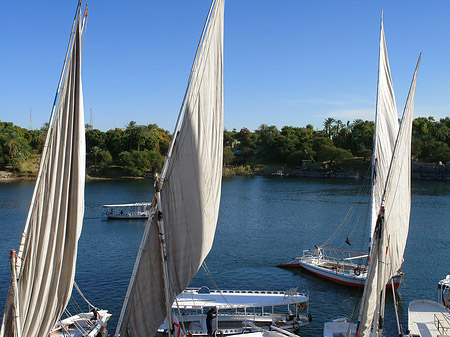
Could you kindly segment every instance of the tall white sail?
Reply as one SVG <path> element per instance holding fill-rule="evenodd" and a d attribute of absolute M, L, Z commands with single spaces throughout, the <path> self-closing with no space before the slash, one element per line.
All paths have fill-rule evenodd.
<path fill-rule="evenodd" d="M 53 121 L 48 130 L 48 142 L 41 159 L 40 174 L 37 180 L 34 197 L 29 212 L 29 221 L 23 234 L 24 240 L 23 250 L 19 251 L 20 263 L 18 269 L 17 280 L 13 280 L 12 284 L 17 282 L 17 299 L 7 299 L 7 303 L 14 303 L 5 312 L 2 330 L 5 336 L 14 336 L 20 330 L 23 337 L 46 337 L 50 330 L 61 316 L 70 298 L 74 279 L 78 241 L 81 231 L 84 212 L 85 154 L 84 117 L 81 77 L 81 49 L 82 19 L 79 5 L 77 12 L 77 21 L 59 101 Z M 16 326 L 15 316 L 19 316 L 20 326 Z M 15 292 L 10 291 L 9 296 Z"/>
<path fill-rule="evenodd" d="M 221 190 L 223 145 L 223 32 L 224 0 L 216 0 L 210 18 L 200 51 L 192 73 L 191 85 L 181 128 L 178 133 L 173 154 L 165 172 L 164 182 L 161 192 L 161 213 L 156 213 L 153 218 L 134 281 L 120 332 L 121 336 L 154 336 L 167 314 L 160 242 L 160 236 L 157 221 L 164 221 L 168 274 L 168 300 L 170 306 L 177 295 L 187 287 L 198 270 L 212 246 L 218 216 Z"/>
<path fill-rule="evenodd" d="M 390 69 L 384 32 L 383 20 L 381 20 L 380 36 L 379 57 L 377 97 L 373 153 L 372 162 L 373 169 L 372 174 L 371 222 L 370 240 L 374 231 L 384 189 L 392 155 L 396 138 L 399 130 L 398 115 Z"/>
<path fill-rule="evenodd" d="M 417 75 L 420 57 L 416 67 L 405 107 L 388 174 L 385 190 L 378 217 L 374 238 L 374 242 L 368 276 L 366 282 L 364 293 L 359 326 L 359 336 L 369 336 L 373 325 L 374 336 L 378 336 L 378 329 L 382 330 L 382 324 L 377 317 L 383 316 L 384 308 L 384 292 L 387 282 L 401 266 L 409 229 L 411 198 L 411 153 L 412 119 L 414 107 L 414 99 Z"/>

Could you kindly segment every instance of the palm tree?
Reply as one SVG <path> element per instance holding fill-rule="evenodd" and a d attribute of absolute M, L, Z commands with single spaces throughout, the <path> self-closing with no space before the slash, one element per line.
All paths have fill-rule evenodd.
<path fill-rule="evenodd" d="M 130 121 L 127 125 L 126 130 L 128 134 L 129 140 L 129 151 L 131 151 L 132 147 L 132 142 L 133 134 L 136 128 L 136 122 L 134 121 Z"/>
<path fill-rule="evenodd" d="M 94 155 L 94 164 L 96 167 L 97 163 L 97 157 L 100 152 L 101 152 L 101 148 L 98 146 L 94 146 L 92 147 L 90 152 Z"/>
<path fill-rule="evenodd" d="M 140 125 L 135 128 L 135 132 L 137 139 L 137 151 L 139 152 L 141 147 L 142 141 L 149 137 L 150 133 L 150 132 L 149 128 L 143 125 Z"/>
<path fill-rule="evenodd" d="M 330 140 L 332 137 L 331 133 L 333 125 L 336 119 L 329 117 L 324 122 L 325 131 L 326 135 Z"/>
<path fill-rule="evenodd" d="M 6 142 L 6 146 L 7 146 L 9 151 L 9 155 L 11 159 L 20 151 L 22 144 L 21 144 L 17 135 L 18 134 L 12 133 L 8 136 L 10 136 L 10 139 Z"/>

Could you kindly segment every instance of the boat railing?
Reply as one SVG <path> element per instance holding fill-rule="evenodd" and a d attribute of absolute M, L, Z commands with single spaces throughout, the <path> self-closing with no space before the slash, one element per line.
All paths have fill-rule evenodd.
<path fill-rule="evenodd" d="M 291 290 L 283 291 L 269 291 L 247 290 L 211 290 L 206 287 L 199 288 L 187 288 L 183 293 L 189 294 L 189 292 L 193 293 L 197 293 L 202 294 L 200 293 L 213 294 L 246 294 L 269 295 L 285 295 L 286 297 L 295 296 L 301 296 L 308 297 L 309 294 L 296 292 L 294 294 Z"/>
<path fill-rule="evenodd" d="M 363 253 L 342 250 L 329 248 L 315 247 L 317 248 L 307 250 L 303 250 L 303 258 L 316 258 L 320 260 L 332 262 L 338 264 L 352 265 L 356 266 L 365 265 L 368 255 Z"/>
<path fill-rule="evenodd" d="M 434 323 L 436 327 L 440 334 L 444 335 L 448 335 L 447 332 L 450 331 L 450 318 L 445 316 L 441 313 L 436 313 L 432 316 L 434 316 Z"/>

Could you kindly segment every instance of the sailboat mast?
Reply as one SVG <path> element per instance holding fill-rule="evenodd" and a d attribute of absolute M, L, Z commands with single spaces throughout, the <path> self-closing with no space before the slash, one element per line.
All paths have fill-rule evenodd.
<path fill-rule="evenodd" d="M 157 203 L 157 221 L 159 229 L 160 239 L 160 249 L 162 261 L 163 269 L 163 273 L 164 291 L 166 306 L 167 315 L 168 331 L 168 336 L 171 337 L 171 333 L 173 320 L 171 313 L 171 305 L 169 297 L 169 277 L 167 261 L 167 251 L 165 231 L 164 223 L 163 218 L 163 211 L 161 201 L 160 186 L 157 184 L 155 196 Z"/>
<path fill-rule="evenodd" d="M 11 263 L 12 281 L 14 310 L 14 320 L 16 327 L 15 333 L 15 337 L 21 337 L 22 335 L 21 327 L 20 312 L 19 303 L 18 298 L 19 298 L 17 281 L 16 268 L 16 264 L 17 258 L 15 250 L 11 250 L 10 255 Z"/>
<path fill-rule="evenodd" d="M 402 326 L 400 322 L 398 311 L 398 305 L 394 283 L 393 279 L 391 277 L 391 286 L 393 298 L 395 311 L 396 317 L 397 326 L 399 334 L 399 336 L 403 336 Z"/>
<path fill-rule="evenodd" d="M 375 191 L 376 169 L 377 162 L 376 157 L 377 135 L 378 108 L 378 104 L 376 104 L 375 116 L 374 125 L 374 130 L 372 146 L 371 172 L 371 183 L 370 206 L 370 214 L 369 219 L 370 223 L 370 227 L 368 247 L 368 254 L 370 257 L 370 252 L 372 244 L 373 229 L 373 220 L 375 209 L 375 197 L 374 195 Z M 383 11 L 381 12 L 380 45 L 380 50 L 379 54 L 378 65 L 377 88 L 379 88 L 380 76 L 381 49 L 382 37 L 383 15 Z M 378 103 L 379 90 L 377 90 L 376 101 Z"/>
<path fill-rule="evenodd" d="M 69 54 L 74 42 L 74 35 L 75 27 L 81 11 L 82 0 L 79 0 L 74 18 L 67 49 L 55 96 L 49 121 L 48 128 L 40 162 L 36 181 L 24 229 L 22 233 L 21 240 L 17 256 L 16 273 L 20 275 L 20 270 L 22 262 L 22 258 L 25 242 L 28 232 L 29 225 L 31 220 L 31 217 L 34 207 L 38 189 L 42 175 L 45 160 L 44 159 L 47 155 L 49 142 L 52 131 L 58 99 L 60 92 L 66 69 Z M 84 20 L 83 22 L 83 28 L 84 26 Z"/>
<path fill-rule="evenodd" d="M 381 209 L 379 219 L 379 226 L 378 231 L 379 235 L 376 239 L 378 242 L 377 249 L 378 247 L 378 258 L 376 262 L 378 265 L 377 285 L 380 285 L 376 288 L 379 289 L 381 287 L 381 291 L 379 299 L 376 303 L 376 307 L 373 322 L 373 331 L 374 337 L 382 336 L 383 323 L 384 315 L 385 291 L 385 284 L 383 287 L 380 286 L 383 282 L 386 264 L 385 255 L 383 251 L 384 247 L 384 227 L 385 223 L 384 208 L 384 197 Z M 375 261 L 372 262 L 375 263 Z"/>

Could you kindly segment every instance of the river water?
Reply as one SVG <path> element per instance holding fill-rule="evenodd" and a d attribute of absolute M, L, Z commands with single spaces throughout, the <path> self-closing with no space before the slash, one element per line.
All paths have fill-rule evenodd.
<path fill-rule="evenodd" d="M 299 291 L 310 293 L 310 311 L 314 320 L 298 332 L 302 336 L 321 336 L 324 322 L 337 317 L 351 316 L 360 295 L 360 291 L 325 281 L 300 270 L 283 270 L 273 266 L 301 255 L 302 249 L 309 249 L 326 241 L 335 231 L 349 212 L 350 207 L 355 207 L 355 214 L 360 223 L 364 222 L 367 194 L 360 195 L 361 181 L 253 177 L 249 178 L 237 177 L 223 179 L 220 214 L 214 244 L 206 262 L 215 282 L 201 269 L 192 282 L 191 286 L 198 287 L 205 285 L 214 289 L 214 282 L 222 289 L 273 290 L 285 290 L 297 287 Z M 86 204 L 84 226 L 80 240 L 76 276 L 77 283 L 88 299 L 98 307 L 108 309 L 113 315 L 108 326 L 109 333 L 114 333 L 145 224 L 143 221 L 104 221 L 101 216 L 103 204 L 150 201 L 152 194 L 152 180 L 135 181 L 115 181 L 87 182 L 86 187 Z M 398 292 L 402 322 L 407 327 L 407 311 L 409 301 L 420 298 L 435 299 L 437 282 L 450 273 L 449 225 L 450 213 L 450 183 L 413 181 L 410 229 L 403 268 L 406 277 Z M 34 184 L 30 182 L 0 183 L 0 312 L 2 313 L 10 276 L 9 249 L 17 250 Z M 365 251 L 367 229 L 351 220 L 348 225 L 329 246 L 360 251 Z M 397 335 L 392 296 L 388 296 L 386 310 L 386 335 Z M 352 248 L 342 243 L 349 235 Z"/>

